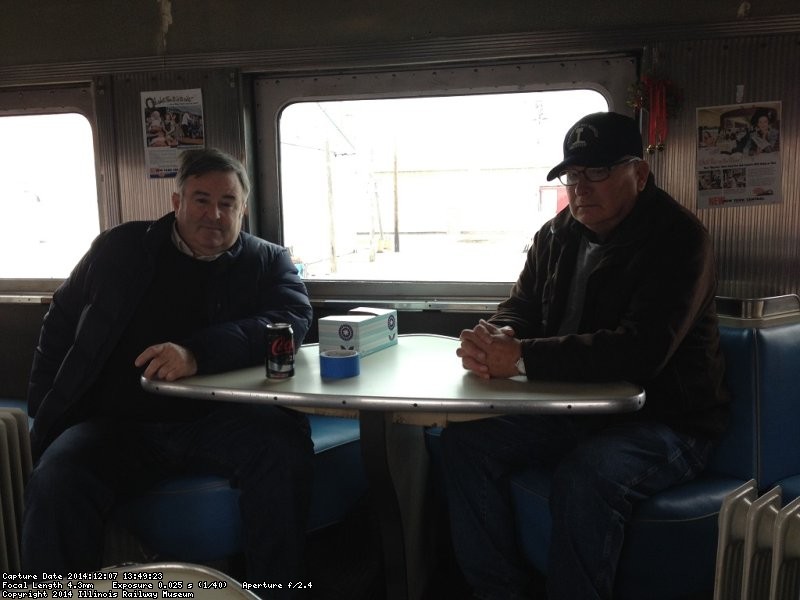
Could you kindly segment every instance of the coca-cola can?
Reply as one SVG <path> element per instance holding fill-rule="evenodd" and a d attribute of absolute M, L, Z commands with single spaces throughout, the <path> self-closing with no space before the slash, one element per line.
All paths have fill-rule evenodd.
<path fill-rule="evenodd" d="M 266 376 L 270 379 L 285 379 L 294 376 L 294 352 L 293 331 L 291 325 L 287 323 L 275 323 L 267 325 L 266 334 Z"/>

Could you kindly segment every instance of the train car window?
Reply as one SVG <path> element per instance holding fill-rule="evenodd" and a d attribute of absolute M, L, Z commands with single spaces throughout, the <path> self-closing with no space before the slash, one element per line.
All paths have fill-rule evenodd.
<path fill-rule="evenodd" d="M 443 66 L 435 68 L 364 69 L 337 73 L 295 73 L 253 75 L 257 202 L 251 206 L 252 228 L 257 234 L 289 247 L 315 302 L 400 302 L 409 309 L 478 304 L 504 297 L 523 266 L 525 250 L 537 229 L 565 203 L 564 190 L 545 179 L 548 169 L 559 160 L 564 132 L 579 115 L 606 110 L 628 111 L 629 86 L 638 79 L 638 58 L 628 54 L 572 57 L 544 57 L 526 62 Z"/>
<path fill-rule="evenodd" d="M 0 223 L 0 279 L 56 279 L 65 278 L 99 232 L 99 222 L 92 128 L 86 117 L 77 113 L 0 116 L 0 162 L 4 173 L 0 181 L 0 204 L 3 216 Z"/>
<path fill-rule="evenodd" d="M 608 110 L 608 101 L 593 89 L 415 98 L 355 100 L 293 103 L 281 113 L 279 133 L 281 189 L 285 240 L 306 279 L 418 281 L 469 281 L 508 282 L 516 279 L 532 234 L 564 205 L 566 195 L 545 178 L 549 169 L 561 159 L 561 138 L 569 126 L 584 113 Z"/>

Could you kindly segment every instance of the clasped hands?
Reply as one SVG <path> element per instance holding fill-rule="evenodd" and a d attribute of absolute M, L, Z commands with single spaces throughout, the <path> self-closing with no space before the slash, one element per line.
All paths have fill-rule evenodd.
<path fill-rule="evenodd" d="M 505 378 L 520 375 L 515 363 L 521 358 L 521 342 L 514 337 L 515 333 L 510 326 L 498 327 L 482 319 L 474 328 L 462 330 L 459 337 L 461 344 L 456 353 L 462 360 L 462 364 L 464 368 L 483 378 Z"/>

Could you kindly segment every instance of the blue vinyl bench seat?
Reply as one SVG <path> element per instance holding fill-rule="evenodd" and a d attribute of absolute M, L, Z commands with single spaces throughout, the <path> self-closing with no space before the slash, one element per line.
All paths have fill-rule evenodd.
<path fill-rule="evenodd" d="M 27 415 L 27 402 L 21 399 L 5 398 L 0 398 L 0 408 L 17 408 L 24 411 Z"/>
<path fill-rule="evenodd" d="M 116 508 L 112 517 L 118 525 L 135 536 L 148 551 L 163 559 L 202 562 L 222 560 L 241 552 L 243 539 L 239 505 L 239 490 L 231 486 L 228 479 L 217 476 L 197 476 L 193 475 L 170 480 Z M 361 457 L 360 432 L 358 419 L 308 415 L 315 455 L 308 531 L 313 532 L 343 520 L 367 492 L 367 483 Z M 27 413 L 27 402 L 22 399 L 0 398 L 0 408 L 18 408 Z"/>
<path fill-rule="evenodd" d="M 800 497 L 800 475 L 789 477 L 778 481 L 775 485 L 780 485 L 782 490 L 782 497 L 785 499 L 790 499 Z M 784 505 L 788 502 L 784 501 Z"/>
<path fill-rule="evenodd" d="M 227 479 L 219 476 L 187 476 L 168 481 L 116 508 L 113 517 L 116 522 L 135 536 L 148 551 L 156 552 L 160 559 L 202 562 L 221 560 L 241 552 L 243 539 L 239 505 L 239 490 L 231 486 Z M 355 419 L 308 415 L 315 455 L 308 532 L 314 531 L 340 521 L 350 512 L 366 492 L 367 484 L 361 458 L 359 423 Z"/>
<path fill-rule="evenodd" d="M 755 327 L 744 322 L 720 325 L 721 343 L 726 362 L 726 382 L 732 394 L 731 424 L 711 457 L 707 470 L 693 481 L 672 488 L 639 503 L 626 530 L 625 542 L 618 567 L 615 598 L 679 598 L 713 590 L 720 507 L 725 496 L 751 479 L 755 479 L 761 492 L 780 484 L 785 502 L 800 495 L 800 447 L 796 433 L 800 423 L 800 322 L 782 322 Z M 528 563 L 546 574 L 551 525 L 549 502 L 551 472 L 543 468 L 529 468 L 515 475 L 510 482 L 520 547 Z M 433 462 L 440 467 L 439 430 L 431 428 L 426 435 Z"/>
<path fill-rule="evenodd" d="M 721 343 L 726 362 L 726 381 L 732 395 L 732 417 L 730 426 L 710 460 L 707 470 L 696 479 L 651 497 L 638 505 L 626 530 L 626 538 L 618 569 L 615 598 L 641 598 L 645 590 L 649 598 L 674 598 L 713 589 L 719 511 L 724 497 L 751 478 L 756 480 L 762 491 L 782 482 L 785 498 L 792 499 L 791 486 L 800 487 L 800 444 L 796 443 L 795 432 L 800 422 L 800 322 L 767 327 L 720 326 Z M 518 524 L 519 539 L 527 560 L 546 573 L 550 532 L 549 495 L 549 472 L 532 468 L 517 475 L 511 483 Z"/>
<path fill-rule="evenodd" d="M 691 593 L 684 590 L 704 590 L 713 585 L 719 511 L 725 496 L 743 484 L 739 478 L 713 473 L 708 473 L 698 479 L 667 490 L 640 503 L 636 508 L 626 531 L 625 544 L 620 558 L 615 598 L 642 598 L 642 590 L 648 590 L 648 598 L 675 598 Z M 530 469 L 515 476 L 511 482 L 512 499 L 517 520 L 520 547 L 527 561 L 541 571 L 546 573 L 551 524 L 549 509 L 550 473 L 544 470 Z M 676 586 L 654 585 L 654 566 L 659 581 L 677 579 Z M 651 568 L 642 568 L 643 563 Z M 707 580 L 710 571 L 712 580 Z"/>

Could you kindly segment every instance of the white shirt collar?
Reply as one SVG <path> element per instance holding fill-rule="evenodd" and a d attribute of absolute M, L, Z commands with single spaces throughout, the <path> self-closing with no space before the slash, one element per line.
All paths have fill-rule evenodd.
<path fill-rule="evenodd" d="M 179 233 L 177 227 L 177 222 L 173 223 L 171 238 L 174 245 L 180 252 L 185 254 L 198 260 L 210 262 L 217 259 L 222 253 L 204 256 L 195 255 L 189 246 L 184 242 Z"/>

